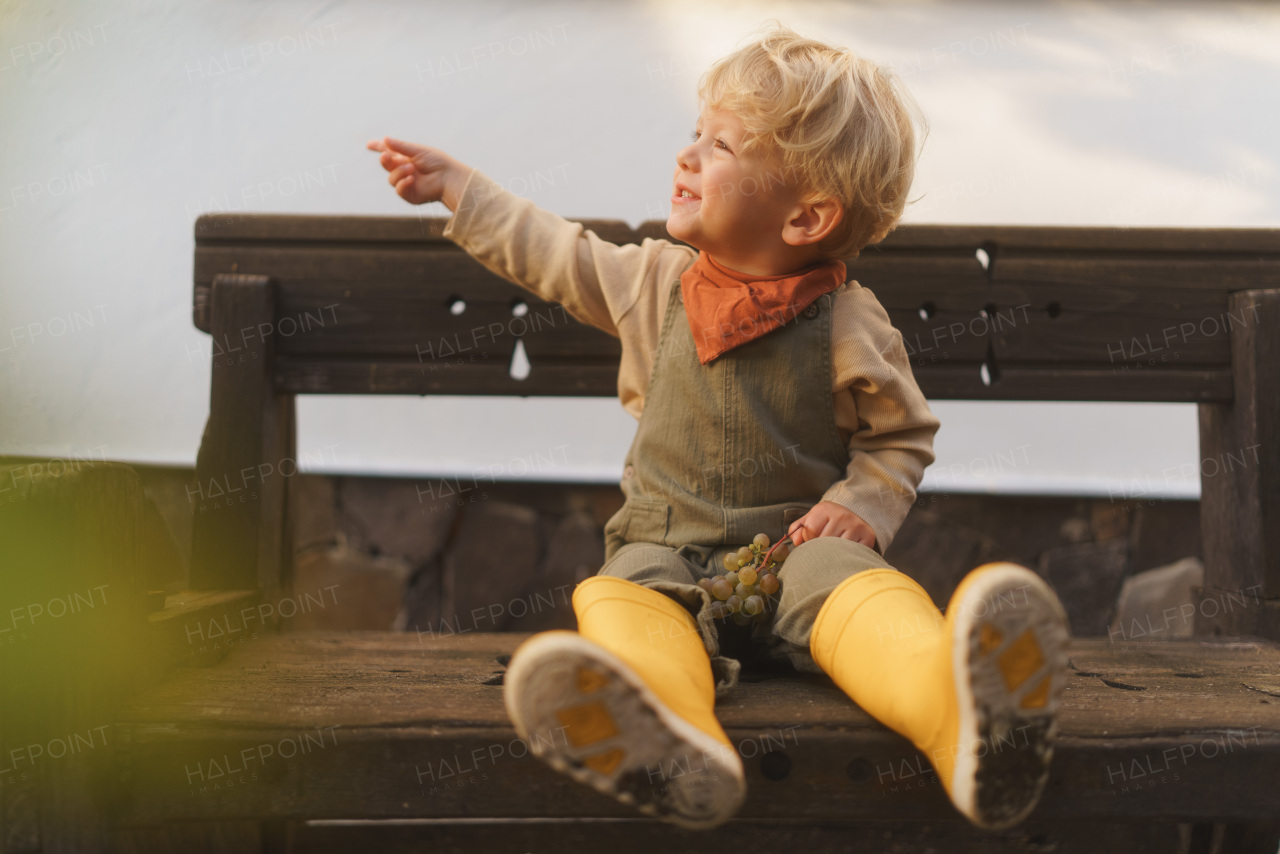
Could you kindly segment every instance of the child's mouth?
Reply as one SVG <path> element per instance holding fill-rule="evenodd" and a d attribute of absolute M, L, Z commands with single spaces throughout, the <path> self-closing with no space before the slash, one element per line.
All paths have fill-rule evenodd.
<path fill-rule="evenodd" d="M 701 197 L 694 194 L 689 190 L 682 188 L 678 188 L 672 197 L 673 204 L 688 204 L 701 201 Z"/>

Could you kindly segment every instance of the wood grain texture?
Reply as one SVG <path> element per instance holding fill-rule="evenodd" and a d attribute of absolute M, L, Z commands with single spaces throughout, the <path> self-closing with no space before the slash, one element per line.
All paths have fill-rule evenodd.
<path fill-rule="evenodd" d="M 1009 363 L 996 360 L 994 370 L 988 365 L 989 385 L 981 376 L 982 363 L 929 365 L 913 368 L 914 377 L 927 398 L 967 400 L 1196 402 L 1229 400 L 1232 393 L 1232 374 L 1228 368 L 1194 368 L 1163 370 L 1132 369 L 1126 366 L 1105 367 L 1058 362 L 1032 363 Z"/>
<path fill-rule="evenodd" d="M 926 394 L 936 399 L 1051 400 L 1230 401 L 1232 390 L 1223 372 L 1231 364 L 1231 334 L 1243 321 L 1226 305 L 1230 291 L 1280 283 L 1280 249 L 1263 230 L 1094 229 L 904 226 L 884 243 L 847 262 L 850 275 L 876 295 L 901 333 L 904 349 Z M 276 283 L 274 348 L 283 357 L 299 360 L 277 377 L 280 390 L 293 393 L 550 394 L 578 369 L 615 372 L 621 349 L 611 330 L 594 329 L 492 273 L 442 237 L 443 219 L 212 215 L 197 222 L 194 307 L 197 327 L 210 330 L 209 290 L 215 276 L 230 273 L 267 275 Z M 623 244 L 663 234 L 661 223 L 647 223 L 636 231 L 617 221 L 583 221 L 600 236 Z M 520 341 L 540 379 L 522 383 L 500 377 Z M 568 394 L 613 396 L 614 382 L 570 382 Z M 985 364 L 1002 382 L 978 383 L 970 366 Z M 985 267 L 976 256 L 979 247 L 988 254 Z"/>
<path fill-rule="evenodd" d="M 193 589 L 274 589 L 287 581 L 293 556 L 286 506 L 288 480 L 297 472 L 293 395 L 276 392 L 273 369 L 276 334 L 274 286 L 266 276 L 230 274 L 215 279 L 212 301 L 214 347 L 209 415 L 196 464 L 196 491 L 191 496 L 194 515 L 190 585 Z"/>
<path fill-rule="evenodd" d="M 903 225 L 877 246 L 866 249 L 865 255 L 909 249 L 955 249 L 997 243 L 1005 247 L 1084 249 L 1119 251 L 1157 251 L 1243 253 L 1280 253 L 1280 235 L 1273 229 L 1136 228 L 980 225 Z M 443 233 L 447 217 L 381 216 L 346 216 L 277 214 L 217 213 L 201 215 L 194 226 L 198 244 L 230 240 L 327 242 L 352 239 L 392 243 L 446 243 Z M 657 220 L 645 222 L 633 230 L 621 221 L 576 219 L 605 239 L 615 242 L 638 242 L 645 237 L 665 237 L 665 223 Z"/>
<path fill-rule="evenodd" d="M 1100 851 L 1122 851 L 1128 854 L 1163 854 L 1179 850 L 1180 830 L 1174 823 L 1090 822 L 1087 826 L 1069 822 L 1035 822 L 1001 833 L 979 831 L 958 817 L 954 821 L 846 823 L 747 818 L 732 821 L 712 831 L 688 831 L 651 820 L 545 821 L 498 820 L 468 823 L 429 820 L 391 823 L 315 823 L 299 827 L 295 841 L 294 854 L 326 854 L 370 849 L 389 854 L 430 851 L 434 854 L 522 854 L 553 851 L 612 852 L 619 854 L 737 854 L 746 851 L 804 852 L 814 854 L 941 851 L 962 854 L 1041 854 L 1047 850 L 1063 854 L 1095 854 Z"/>
<path fill-rule="evenodd" d="M 262 599 L 261 590 L 246 590 L 186 591 L 167 596 L 164 608 L 149 615 L 148 661 L 151 679 L 158 680 L 179 665 L 207 666 L 220 660 L 231 647 L 226 643 L 218 643 L 219 638 L 231 639 L 273 629 L 277 621 L 272 613 L 256 611 Z"/>
<path fill-rule="evenodd" d="M 1248 592 L 1235 591 L 1231 592 L 1210 589 L 1200 591 L 1196 604 L 1195 631 L 1197 635 L 1216 636 L 1247 635 L 1275 640 L 1280 637 L 1280 601 L 1263 599 Z"/>
<path fill-rule="evenodd" d="M 120 808 L 124 823 L 167 819 L 469 817 L 629 817 L 626 809 L 531 760 L 509 726 L 494 675 L 523 635 L 316 634 L 279 635 L 234 651 L 214 668 L 180 674 L 139 698 L 120 718 L 131 749 L 131 776 Z M 1280 670 L 1280 647 L 1263 642 L 1231 644 L 1076 642 L 1072 649 L 1072 671 L 1061 718 L 1062 734 L 1049 791 L 1033 817 L 1048 819 L 1090 816 L 1184 820 L 1280 819 L 1280 805 L 1262 784 L 1280 757 L 1280 718 L 1271 699 L 1250 687 Z M 742 684 L 717 704 L 718 715 L 746 764 L 750 791 L 743 815 L 828 820 L 945 820 L 954 816 L 939 784 L 911 745 L 867 716 L 823 677 L 796 676 Z"/>
<path fill-rule="evenodd" d="M 535 360 L 523 381 L 512 378 L 507 362 L 480 354 L 465 354 L 457 358 L 430 363 L 411 361 L 374 361 L 281 357 L 276 360 L 275 382 L 280 391 L 293 394 L 420 394 L 554 396 L 613 396 L 617 394 L 617 363 L 580 360 Z M 1198 402 L 1231 400 L 1232 375 L 1227 367 L 1153 371 L 1054 363 L 1000 365 L 991 384 L 983 383 L 982 362 L 943 362 L 914 368 L 914 377 L 928 399 L 1082 401 L 1163 401 Z"/>
<path fill-rule="evenodd" d="M 276 387 L 287 393 L 367 394 L 372 393 L 411 394 L 557 396 L 615 396 L 617 392 L 617 362 L 540 360 L 530 366 L 530 374 L 521 381 L 511 376 L 509 363 L 501 358 L 469 353 L 451 359 L 441 359 L 430 362 L 317 359 L 282 357 L 276 363 Z"/>
<path fill-rule="evenodd" d="M 1221 591 L 1248 591 L 1267 600 L 1280 600 L 1280 290 L 1250 290 L 1232 294 L 1232 306 L 1251 321 L 1232 332 L 1235 397 L 1230 405 L 1200 406 L 1200 430 L 1201 520 L 1206 587 Z"/>

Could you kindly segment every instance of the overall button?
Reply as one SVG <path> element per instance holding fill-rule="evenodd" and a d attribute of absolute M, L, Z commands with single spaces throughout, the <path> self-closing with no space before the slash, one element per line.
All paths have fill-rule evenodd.
<path fill-rule="evenodd" d="M 820 312 L 820 306 L 816 303 L 812 303 L 803 310 L 802 315 L 805 319 L 811 320 L 817 317 Z"/>

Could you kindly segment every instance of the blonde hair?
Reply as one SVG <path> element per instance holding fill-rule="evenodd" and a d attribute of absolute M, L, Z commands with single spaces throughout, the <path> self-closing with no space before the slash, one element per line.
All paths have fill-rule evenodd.
<path fill-rule="evenodd" d="M 843 219 L 819 246 L 832 258 L 853 257 L 867 244 L 878 243 L 893 229 L 903 212 L 915 170 L 916 140 L 911 113 L 920 111 L 892 70 L 856 56 L 846 48 L 836 48 L 800 35 L 773 20 L 774 28 L 756 41 L 716 62 L 699 80 L 698 97 L 708 107 L 727 110 L 740 118 L 747 132 L 739 151 L 745 154 L 763 147 L 780 155 L 785 179 L 794 179 L 811 201 L 823 196 L 836 199 L 843 207 Z"/>

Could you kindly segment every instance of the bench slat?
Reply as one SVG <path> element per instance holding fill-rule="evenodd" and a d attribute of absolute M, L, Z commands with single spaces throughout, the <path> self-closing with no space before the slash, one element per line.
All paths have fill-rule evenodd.
<path fill-rule="evenodd" d="M 584 360 L 534 361 L 527 379 L 513 380 L 506 360 L 491 354 L 487 358 L 478 352 L 433 362 L 352 360 L 276 357 L 276 389 L 296 394 L 416 394 L 556 396 L 613 396 L 617 394 L 617 362 Z M 981 362 L 915 366 L 913 375 L 929 399 L 1081 401 L 1229 401 L 1233 392 L 1230 368 L 1156 370 L 1125 370 L 1056 363 L 1004 366 L 998 379 L 988 387 L 981 379 Z"/>
<path fill-rule="evenodd" d="M 1276 449 L 1280 438 L 1280 312 L 1280 290 L 1259 290 L 1234 293 L 1231 304 L 1239 309 L 1247 305 L 1259 318 L 1233 334 L 1235 401 L 1231 406 L 1200 407 L 1200 470 L 1202 486 L 1202 523 L 1207 587 L 1250 592 L 1280 606 L 1280 455 Z M 1246 617 L 1243 613 L 1230 619 L 1239 633 L 1247 622 L 1261 630 L 1265 621 L 1260 613 Z"/>
<path fill-rule="evenodd" d="M 136 700 L 117 720 L 131 769 L 121 822 L 279 817 L 318 818 L 541 816 L 629 817 L 628 810 L 525 757 L 504 714 L 501 687 L 489 683 L 501 669 L 496 656 L 508 654 L 526 635 L 379 633 L 306 633 L 271 637 L 235 649 L 217 666 L 181 673 Z M 1280 652 L 1275 644 L 1138 643 L 1083 639 L 1072 644 L 1073 674 L 1064 700 L 1059 747 L 1050 788 L 1033 818 L 1096 816 L 1198 819 L 1280 818 L 1280 804 L 1262 783 L 1280 757 L 1280 723 L 1271 704 Z M 955 819 L 941 787 L 908 742 L 876 723 L 822 677 L 796 676 L 742 684 L 718 704 L 718 714 L 747 766 L 750 793 L 743 815 L 782 818 L 904 820 Z"/>
<path fill-rule="evenodd" d="M 1181 295 L 1180 302 L 1153 302 L 1138 292 L 1078 288 L 1070 300 L 1059 301 L 1041 286 L 1003 287 L 993 313 L 984 310 L 986 296 L 969 293 L 966 308 L 953 293 L 951 306 L 933 306 L 929 317 L 922 317 L 917 307 L 888 307 L 890 318 L 901 332 L 907 355 L 916 369 L 944 363 L 983 361 L 992 347 L 997 363 L 1067 361 L 1120 369 L 1127 365 L 1152 372 L 1198 366 L 1225 366 L 1230 364 L 1230 331 L 1254 320 L 1248 311 L 1228 312 L 1223 294 L 1198 292 Z M 293 356 L 413 360 L 424 363 L 481 353 L 508 359 L 518 337 L 532 360 L 572 358 L 618 360 L 621 342 L 602 331 L 577 322 L 561 306 L 537 299 L 490 275 L 498 290 L 467 298 L 464 312 L 452 315 L 445 297 L 431 302 L 422 289 L 404 285 L 377 284 L 360 286 L 348 281 L 290 281 L 278 285 L 279 303 L 272 333 L 278 354 Z M 245 344 L 236 336 L 211 342 L 215 355 L 234 352 Z M 513 316 L 512 303 L 524 302 L 526 314 Z M 1181 400 L 1203 400 L 1201 394 L 1190 390 Z"/>
<path fill-rule="evenodd" d="M 1229 366 L 1231 362 L 1230 332 L 1247 322 L 1236 313 L 1227 312 L 1227 295 L 1219 292 L 1181 292 L 1174 298 L 1154 298 L 1152 294 L 1118 288 L 1077 287 L 1067 298 L 1058 287 L 1036 284 L 1000 286 L 999 312 L 987 323 L 972 320 L 968 327 L 991 328 L 995 353 L 1000 361 L 1086 361 L 1108 366 L 1140 366 L 1152 371 L 1191 366 Z"/>
<path fill-rule="evenodd" d="M 1280 285 L 1280 248 L 1265 232 L 1198 230 L 1039 229 L 905 226 L 883 244 L 850 261 L 850 274 L 876 294 L 898 328 L 923 390 L 934 399 L 1230 402 L 1230 332 L 1249 320 L 1225 311 L 1229 290 Z M 613 396 L 616 380 L 600 376 L 601 365 L 618 362 L 620 342 L 496 276 L 441 236 L 444 220 L 334 217 L 237 218 L 202 218 L 197 228 L 195 316 L 198 327 L 208 328 L 208 290 L 215 274 L 237 271 L 272 277 L 279 305 L 271 325 L 282 364 L 276 379 L 281 390 L 304 393 L 363 393 L 556 394 Z M 618 222 L 584 222 L 608 239 L 624 241 L 662 234 L 661 222 L 633 230 Z M 519 339 L 534 366 L 531 378 L 521 383 L 502 373 Z M 998 381 L 984 385 L 974 371 L 984 363 Z M 990 270 L 984 269 L 974 254 L 978 245 L 988 248 Z M 466 311 L 453 315 L 448 304 L 461 297 Z M 235 342 L 214 342 L 215 352 L 231 350 Z M 528 313 L 517 317 L 512 309 L 522 301 Z"/>
<path fill-rule="evenodd" d="M 1259 252 L 1280 253 L 1280 233 L 1272 229 L 1213 228 L 1143 228 L 909 224 L 898 227 L 883 243 L 867 252 L 983 246 L 990 242 L 1009 247 L 1092 249 L 1112 251 Z M 242 240 L 324 242 L 353 239 L 382 242 L 447 242 L 442 234 L 449 217 L 220 213 L 202 214 L 194 224 L 197 243 Z M 638 242 L 645 237 L 667 237 L 664 220 L 647 221 L 634 230 L 619 220 L 576 220 L 611 242 Z"/>
<path fill-rule="evenodd" d="M 1111 401 L 1178 402 L 1230 401 L 1232 394 L 1232 376 L 1229 368 L 1182 368 L 1155 370 L 1126 370 L 1123 365 L 1112 368 L 1057 362 L 1040 363 L 1001 363 L 999 377 L 989 385 L 982 383 L 980 364 L 913 367 L 914 374 L 924 394 L 931 399 L 1037 401 Z"/>
<path fill-rule="evenodd" d="M 1000 252 L 992 267 L 993 282 L 1036 282 L 1072 288 L 1079 287 L 1160 288 L 1174 300 L 1182 290 L 1215 290 L 1227 292 L 1252 288 L 1271 288 L 1280 286 L 1280 255 L 1200 252 L 1180 255 L 1176 252 L 1095 254 L 1081 247 L 1071 251 L 1046 252 L 1042 250 L 1008 249 Z"/>
<path fill-rule="evenodd" d="M 1030 822 L 1004 833 L 982 832 L 957 817 L 956 821 L 847 823 L 753 819 L 734 820 L 711 831 L 689 831 L 645 819 L 618 819 L 603 821 L 563 821 L 491 820 L 467 822 L 431 821 L 404 823 L 311 823 L 299 828 L 292 849 L 302 854 L 344 854 L 365 849 L 386 854 L 475 854 L 523 854 L 553 851 L 609 852 L 616 854 L 740 854 L 744 851 L 804 852 L 808 854 L 833 854 L 922 851 L 943 851 L 954 854 L 1095 854 L 1100 851 L 1122 851 L 1126 854 L 1163 854 L 1181 849 L 1178 825 L 1125 822 L 1053 823 Z"/>
<path fill-rule="evenodd" d="M 464 353 L 453 359 L 445 358 L 427 362 L 318 359 L 279 356 L 275 362 L 275 383 L 278 390 L 298 394 L 418 394 L 616 397 L 618 366 L 615 360 L 602 362 L 585 360 L 556 362 L 540 361 L 525 380 L 512 379 L 507 359 L 492 354 L 487 358 L 480 352 Z"/>
<path fill-rule="evenodd" d="M 620 359 L 621 349 L 618 339 L 596 328 L 576 321 L 563 306 L 538 299 L 492 276 L 501 288 L 473 294 L 462 288 L 445 290 L 438 299 L 429 297 L 425 289 L 404 285 L 339 281 L 288 281 L 277 284 L 279 304 L 272 332 L 278 354 L 340 357 L 399 358 L 428 361 L 454 354 L 485 351 L 509 356 L 519 337 L 531 356 Z M 465 308 L 457 315 L 449 307 L 456 293 L 464 294 Z M 233 335 L 231 342 L 216 341 L 217 351 L 230 351 L 242 343 Z M 517 302 L 526 305 L 522 316 L 512 312 Z"/>

